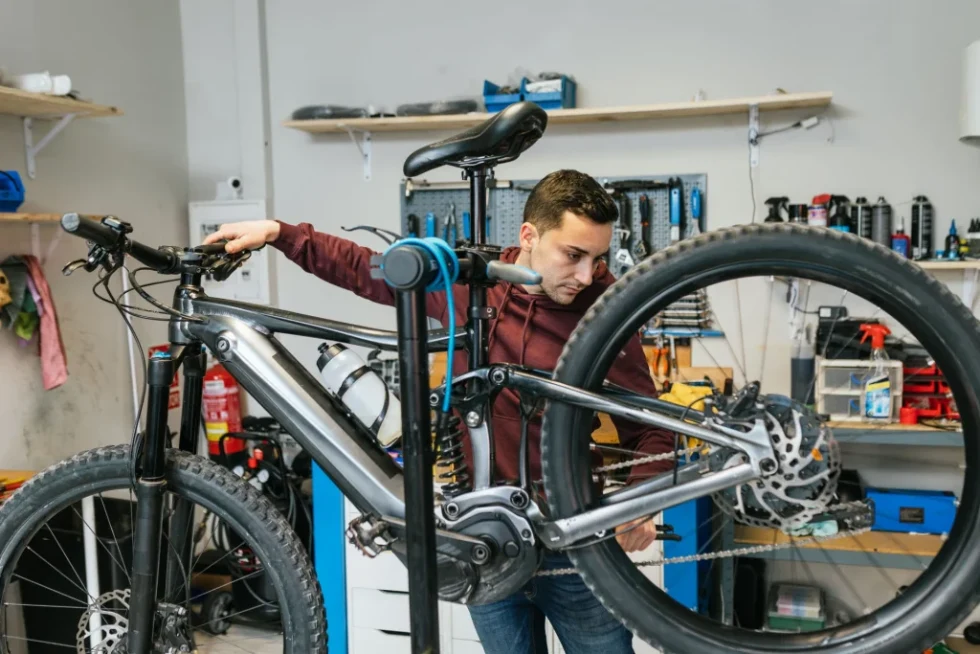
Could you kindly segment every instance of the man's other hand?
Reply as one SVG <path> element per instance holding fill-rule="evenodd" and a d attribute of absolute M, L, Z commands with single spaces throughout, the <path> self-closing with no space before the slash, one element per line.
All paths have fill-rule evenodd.
<path fill-rule="evenodd" d="M 280 229 L 279 223 L 273 220 L 258 220 L 252 221 L 222 224 L 219 230 L 207 236 L 202 244 L 206 245 L 222 240 L 227 240 L 225 248 L 227 253 L 236 253 L 248 249 L 257 249 L 274 240 L 278 237 Z"/>
<path fill-rule="evenodd" d="M 646 549 L 656 540 L 657 532 L 656 526 L 653 521 L 647 518 L 640 518 L 616 528 L 617 535 L 616 538 L 623 550 L 628 553 L 641 551 Z M 644 523 L 631 529 L 630 528 L 640 522 Z"/>

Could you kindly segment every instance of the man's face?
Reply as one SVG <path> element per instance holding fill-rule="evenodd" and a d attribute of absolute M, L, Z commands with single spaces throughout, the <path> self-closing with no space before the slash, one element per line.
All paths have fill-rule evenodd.
<path fill-rule="evenodd" d="M 542 292 L 558 304 L 570 304 L 581 291 L 590 285 L 601 257 L 608 252 L 613 230 L 612 224 L 599 224 L 566 210 L 560 226 L 540 234 L 536 228 L 528 223 L 522 225 L 520 235 L 521 254 L 519 261 L 542 275 L 541 287 L 528 288 L 529 292 Z"/>

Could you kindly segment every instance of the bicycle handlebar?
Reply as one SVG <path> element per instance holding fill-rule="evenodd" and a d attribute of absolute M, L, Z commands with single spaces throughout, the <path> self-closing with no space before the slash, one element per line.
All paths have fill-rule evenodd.
<path fill-rule="evenodd" d="M 172 252 L 153 248 L 126 237 L 125 231 L 121 222 L 118 229 L 105 223 L 81 216 L 76 213 L 69 213 L 62 216 L 61 225 L 66 232 L 92 242 L 108 250 L 121 249 L 145 265 L 159 272 L 164 273 L 175 271 L 179 264 L 179 258 Z"/>

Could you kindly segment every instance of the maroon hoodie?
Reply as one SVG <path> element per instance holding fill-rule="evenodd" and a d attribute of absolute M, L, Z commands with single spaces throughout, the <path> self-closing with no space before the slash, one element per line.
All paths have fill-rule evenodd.
<path fill-rule="evenodd" d="M 487 303 L 498 311 L 489 328 L 489 363 L 514 363 L 541 370 L 553 370 L 564 346 L 579 321 L 591 305 L 615 280 L 603 262 L 594 276 L 593 283 L 579 294 L 571 304 L 561 305 L 545 295 L 527 293 L 520 285 L 501 283 L 487 290 Z M 272 244 L 305 270 L 330 283 L 353 292 L 363 298 L 386 305 L 395 305 L 394 292 L 384 280 L 370 278 L 370 258 L 376 252 L 345 239 L 316 231 L 307 222 L 295 226 L 280 222 L 280 234 Z M 521 418 L 517 393 L 505 389 L 498 395 L 492 411 L 492 426 L 495 449 L 494 482 L 518 480 Z M 619 356 L 607 378 L 611 382 L 651 397 L 658 395 L 638 336 L 629 341 L 624 354 Z M 674 442 L 672 433 L 630 422 L 620 418 L 613 418 L 623 448 L 647 454 L 662 453 L 673 450 Z M 541 479 L 540 446 L 541 421 L 539 413 L 529 425 L 531 480 Z M 448 327 L 446 292 L 430 292 L 426 298 L 427 315 Z M 456 285 L 453 290 L 456 325 L 466 324 L 469 295 L 467 286 Z M 633 467 L 630 481 L 672 468 L 670 460 Z M 454 375 L 467 371 L 467 353 L 458 348 L 454 362 Z M 501 260 L 510 263 L 516 262 L 520 248 L 512 247 L 503 251 Z"/>

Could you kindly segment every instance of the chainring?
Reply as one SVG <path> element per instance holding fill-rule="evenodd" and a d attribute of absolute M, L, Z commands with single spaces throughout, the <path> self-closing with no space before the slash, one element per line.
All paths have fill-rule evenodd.
<path fill-rule="evenodd" d="M 127 614 L 129 609 L 130 589 L 113 591 L 103 594 L 90 605 L 80 618 L 76 635 L 76 654 L 123 654 L 126 649 L 128 626 Z M 92 631 L 91 618 L 96 615 L 100 617 L 101 624 L 96 630 Z M 95 635 L 96 646 L 90 649 L 90 643 Z"/>
<path fill-rule="evenodd" d="M 814 412 L 800 403 L 785 396 L 773 395 L 760 398 L 763 402 L 762 416 L 766 422 L 778 465 L 777 473 L 712 495 L 717 505 L 737 521 L 752 526 L 771 527 L 787 531 L 806 525 L 825 512 L 834 498 L 841 469 L 841 460 L 839 447 L 830 429 L 820 421 Z M 742 461 L 741 455 L 727 449 L 719 449 L 711 455 L 710 464 L 713 472 Z"/>

